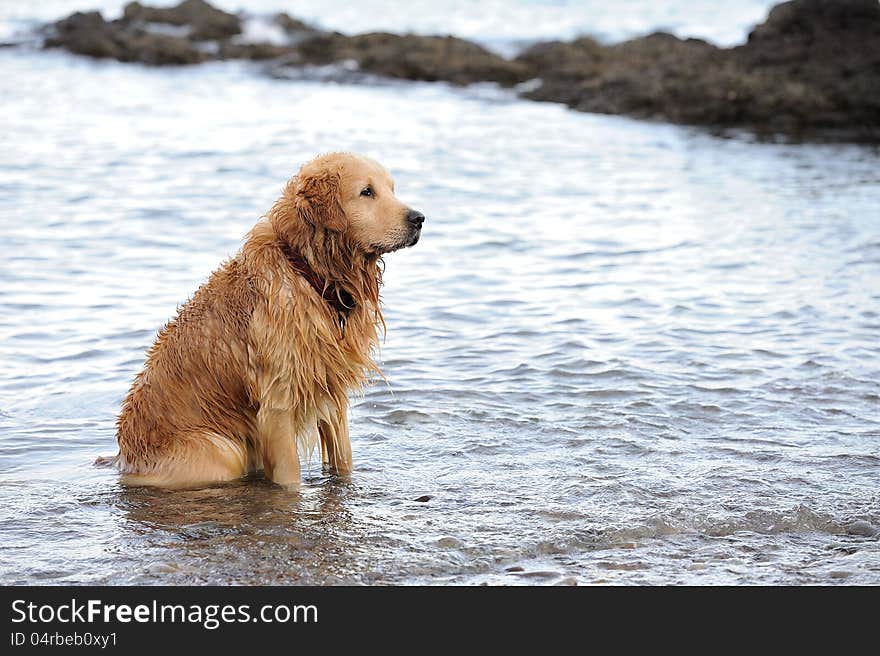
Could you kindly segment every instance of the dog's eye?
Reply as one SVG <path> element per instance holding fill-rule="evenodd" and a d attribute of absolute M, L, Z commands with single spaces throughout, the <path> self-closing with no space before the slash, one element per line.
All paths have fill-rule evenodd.
<path fill-rule="evenodd" d="M 361 190 L 360 195 L 366 197 L 374 197 L 374 192 L 370 186 L 368 186 Z"/>

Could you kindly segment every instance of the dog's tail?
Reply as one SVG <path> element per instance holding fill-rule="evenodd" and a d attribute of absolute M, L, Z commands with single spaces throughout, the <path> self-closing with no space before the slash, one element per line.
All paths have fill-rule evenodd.
<path fill-rule="evenodd" d="M 119 455 L 118 454 L 114 456 L 100 456 L 95 460 L 94 465 L 97 467 L 113 467 L 118 468 Z"/>

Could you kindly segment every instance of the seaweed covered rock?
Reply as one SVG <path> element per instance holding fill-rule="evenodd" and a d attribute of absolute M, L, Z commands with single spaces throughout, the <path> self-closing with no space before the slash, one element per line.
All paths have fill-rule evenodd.
<path fill-rule="evenodd" d="M 568 43 L 552 42 L 535 45 L 517 57 L 542 83 L 524 92 L 524 96 L 537 100 L 562 102 L 578 110 L 646 117 L 721 128 L 744 127 L 765 134 L 783 133 L 798 137 L 825 137 L 871 141 L 880 141 L 880 4 L 874 0 L 794 0 L 774 7 L 765 22 L 754 29 L 745 45 L 723 50 L 698 39 L 680 39 L 662 32 L 604 47 L 587 38 Z"/>
<path fill-rule="evenodd" d="M 156 8 L 132 2 L 125 7 L 122 19 L 106 22 L 99 13 L 75 14 L 54 24 L 54 33 L 46 42 L 46 47 L 62 47 L 79 54 L 155 64 L 195 63 L 209 59 L 276 59 L 286 55 L 282 66 L 297 67 L 312 64 L 345 63 L 350 74 L 353 67 L 362 72 L 396 78 L 431 81 L 441 80 L 460 85 L 488 81 L 509 86 L 526 79 L 529 71 L 526 66 L 506 59 L 468 41 L 454 37 L 404 35 L 373 33 L 350 36 L 337 33 L 319 31 L 284 13 L 275 14 L 272 21 L 285 32 L 289 40 L 287 45 L 242 42 L 234 37 L 241 33 L 241 19 L 215 8 L 202 0 L 185 0 L 173 8 Z M 181 30 L 156 29 L 156 23 L 175 27 Z"/>
<path fill-rule="evenodd" d="M 117 41 L 117 34 L 111 24 L 107 23 L 99 12 L 77 12 L 64 19 L 56 22 L 53 26 L 54 33 L 45 41 L 45 47 L 62 47 L 74 53 L 99 58 L 118 58 L 121 52 L 121 48 Z"/>
<path fill-rule="evenodd" d="M 293 49 L 289 47 L 276 45 L 269 43 L 243 43 L 221 42 L 216 55 L 221 59 L 247 59 L 256 61 L 276 59 L 291 53 Z"/>
<path fill-rule="evenodd" d="M 522 54 L 519 60 L 530 65 L 535 75 L 541 78 L 543 84 L 525 94 L 532 99 L 563 102 L 579 110 L 616 114 L 621 113 L 648 117 L 688 111 L 690 88 L 693 84 L 701 85 L 704 68 L 719 65 L 718 49 L 706 42 L 695 39 L 682 40 L 669 34 L 657 33 L 612 46 L 601 46 L 588 38 L 569 43 L 537 44 Z"/>
<path fill-rule="evenodd" d="M 731 56 L 738 68 L 773 81 L 778 88 L 755 109 L 780 117 L 789 130 L 809 131 L 822 130 L 848 138 L 880 141 L 880 3 L 875 0 L 796 0 L 773 7 L 766 21 L 750 33 L 747 43 L 731 50 Z"/>
<path fill-rule="evenodd" d="M 214 7 L 203 0 L 185 0 L 176 6 L 168 8 L 158 8 L 145 6 L 137 2 L 131 2 L 124 8 L 123 21 L 137 23 L 159 23 L 177 26 L 187 26 L 190 30 L 188 36 L 191 40 L 199 41 L 224 39 L 241 33 L 241 21 L 236 15 L 230 14 Z"/>
<path fill-rule="evenodd" d="M 45 42 L 45 47 L 62 47 L 72 52 L 97 58 L 111 58 L 126 62 L 139 62 L 156 65 L 195 64 L 207 59 L 207 55 L 185 39 L 169 35 L 151 33 L 141 29 L 129 29 L 120 25 L 119 21 L 107 22 L 99 12 L 76 13 L 54 24 L 53 33 Z"/>
<path fill-rule="evenodd" d="M 272 22 L 283 30 L 287 35 L 298 34 L 308 32 L 315 32 L 316 30 L 304 22 L 294 18 L 284 12 L 281 12 L 274 15 Z"/>
<path fill-rule="evenodd" d="M 698 39 L 683 39 L 661 32 L 607 46 L 585 36 L 569 42 L 552 41 L 533 45 L 511 61 L 474 43 L 451 36 L 400 35 L 380 32 L 352 36 L 317 30 L 286 14 L 276 14 L 272 20 L 288 36 L 286 45 L 241 42 L 241 18 L 214 8 L 203 0 L 186 0 L 174 8 L 151 8 L 132 1 L 121 19 L 107 22 L 98 12 L 77 13 L 54 24 L 45 46 L 62 47 L 79 54 L 155 64 L 190 64 L 212 59 L 277 59 L 269 72 L 283 78 L 309 74 L 309 65 L 339 64 L 320 73 L 330 79 L 363 79 L 363 73 L 410 80 L 444 81 L 460 85 L 491 81 L 508 87 L 531 79 L 519 89 L 522 96 L 535 100 L 561 102 L 580 111 L 621 114 L 717 128 L 746 128 L 761 134 L 785 134 L 798 137 L 880 142 L 880 3 L 875 0 L 793 0 L 772 8 L 765 22 L 755 27 L 744 45 L 723 49 Z M 156 29 L 156 23 L 176 27 Z"/>
<path fill-rule="evenodd" d="M 355 61 L 360 71 L 395 78 L 429 81 L 445 81 L 460 85 L 488 81 L 510 86 L 527 78 L 529 72 L 527 67 L 494 54 L 474 43 L 451 36 L 398 35 L 384 32 L 377 32 L 351 36 L 335 33 L 322 33 L 303 40 L 297 44 L 297 57 L 288 64 L 328 64 L 347 61 Z"/>

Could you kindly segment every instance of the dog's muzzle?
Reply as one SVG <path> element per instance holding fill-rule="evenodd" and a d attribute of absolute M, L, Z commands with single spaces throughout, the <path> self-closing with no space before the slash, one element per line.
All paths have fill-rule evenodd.
<path fill-rule="evenodd" d="M 425 215 L 416 210 L 409 210 L 405 218 L 407 223 L 410 227 L 410 233 L 409 238 L 404 247 L 410 247 L 415 245 L 419 240 L 422 226 L 425 220 Z"/>

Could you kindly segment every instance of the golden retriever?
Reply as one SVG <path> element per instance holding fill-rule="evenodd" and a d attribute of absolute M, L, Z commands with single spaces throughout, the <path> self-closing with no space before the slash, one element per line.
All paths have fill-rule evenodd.
<path fill-rule="evenodd" d="M 347 416 L 349 392 L 360 388 L 377 368 L 371 353 L 378 344 L 378 326 L 384 326 L 379 297 L 383 254 L 417 243 L 425 216 L 396 199 L 391 175 L 376 161 L 350 153 L 330 153 L 306 163 L 286 185 L 279 200 L 248 235 L 242 249 L 210 276 L 173 319 L 161 330 L 122 405 L 117 424 L 118 455 L 105 461 L 117 465 L 126 484 L 171 487 L 191 487 L 236 479 L 252 471 L 263 470 L 268 478 L 281 485 L 300 482 L 300 454 L 310 454 L 320 440 L 322 462 L 332 472 L 345 475 L 353 468 Z"/>

